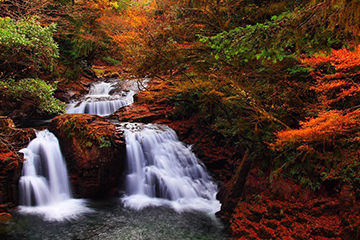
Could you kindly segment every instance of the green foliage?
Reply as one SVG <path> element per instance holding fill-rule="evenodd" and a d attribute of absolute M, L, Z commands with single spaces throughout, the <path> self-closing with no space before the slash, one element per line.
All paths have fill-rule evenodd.
<path fill-rule="evenodd" d="M 253 25 L 248 25 L 244 27 L 238 27 L 232 30 L 223 32 L 211 37 L 199 36 L 201 42 L 208 43 L 210 48 L 213 50 L 213 54 L 216 60 L 221 60 L 232 64 L 236 66 L 245 64 L 251 61 L 259 60 L 263 63 L 266 61 L 272 61 L 274 64 L 287 58 L 293 58 L 301 54 L 311 55 L 315 52 L 322 50 L 329 51 L 334 44 L 340 43 L 334 34 L 323 26 L 317 26 L 315 33 L 302 33 L 294 26 L 297 24 L 299 16 L 295 13 L 290 13 L 286 12 L 278 16 L 273 16 L 270 20 L 263 23 L 257 23 Z"/>
<path fill-rule="evenodd" d="M 289 72 L 289 74 L 293 75 L 305 73 L 305 74 L 309 72 L 309 68 L 307 68 L 301 65 L 295 65 L 285 70 L 288 72 Z"/>
<path fill-rule="evenodd" d="M 0 69 L 5 76 L 15 76 L 20 74 L 28 76 L 37 76 L 42 70 L 53 70 L 55 59 L 59 56 L 57 44 L 53 41 L 53 34 L 57 28 L 53 23 L 48 26 L 43 26 L 34 18 L 20 20 L 16 21 L 7 17 L 5 18 L 0 18 Z"/>
<path fill-rule="evenodd" d="M 209 43 L 210 48 L 214 50 L 214 56 L 216 60 L 220 59 L 227 61 L 239 61 L 245 63 L 255 59 L 258 60 L 265 60 L 280 61 L 287 57 L 291 57 L 293 53 L 290 53 L 285 50 L 286 46 L 271 45 L 272 41 L 274 44 L 279 43 L 283 44 L 279 39 L 275 39 L 281 28 L 280 24 L 281 18 L 275 17 L 265 23 L 258 23 L 254 25 L 248 25 L 245 27 L 239 27 L 232 30 L 220 33 L 213 37 L 200 37 L 200 41 L 204 43 Z"/>
<path fill-rule="evenodd" d="M 65 112 L 65 108 L 66 104 L 55 98 L 53 94 L 56 89 L 56 83 L 52 84 L 48 84 L 44 81 L 40 79 L 34 79 L 30 78 L 28 79 L 24 79 L 17 81 L 10 79 L 6 81 L 0 81 L 0 87 L 3 91 L 5 98 L 10 99 L 17 101 L 24 101 L 29 99 L 35 103 L 38 107 L 38 111 L 49 114 L 60 114 Z"/>
<path fill-rule="evenodd" d="M 120 65 L 121 63 L 122 62 L 118 60 L 113 58 L 110 56 L 107 56 L 103 57 L 103 59 L 107 64 L 117 66 L 115 65 Z"/>

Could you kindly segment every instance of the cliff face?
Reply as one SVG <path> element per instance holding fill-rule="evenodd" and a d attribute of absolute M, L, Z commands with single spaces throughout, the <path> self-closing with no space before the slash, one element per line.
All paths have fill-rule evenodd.
<path fill-rule="evenodd" d="M 19 150 L 27 146 L 28 143 L 35 137 L 35 133 L 33 129 L 17 129 L 14 124 L 12 120 L 6 117 L 0 116 L 0 211 L 6 211 L 10 208 L 15 207 L 18 202 L 18 185 L 19 179 L 21 175 L 22 167 L 24 159 L 21 153 L 18 153 Z"/>
<path fill-rule="evenodd" d="M 124 169 L 126 153 L 126 146 L 124 140 L 122 131 L 116 129 L 114 125 L 102 117 L 85 114 L 70 114 L 56 117 L 51 121 L 50 130 L 58 137 L 67 165 L 74 192 L 77 197 L 101 197 L 113 194 L 113 190 L 119 185 L 121 175 Z"/>

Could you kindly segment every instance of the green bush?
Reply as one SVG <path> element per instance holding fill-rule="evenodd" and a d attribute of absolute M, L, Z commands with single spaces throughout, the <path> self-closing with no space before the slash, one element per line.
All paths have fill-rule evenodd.
<path fill-rule="evenodd" d="M 53 24 L 47 26 L 43 26 L 34 18 L 26 19 L 15 21 L 8 17 L 5 18 L 0 18 L 0 69 L 5 77 L 22 75 L 28 77 L 36 77 L 41 72 L 45 70 L 52 71 L 55 63 L 55 58 L 59 57 L 58 47 L 53 38 L 53 34 L 57 27 Z"/>
<path fill-rule="evenodd" d="M 6 81 L 0 81 L 0 89 L 3 89 L 3 93 L 6 99 L 9 99 L 17 101 L 24 101 L 25 99 L 29 99 L 36 103 L 37 109 L 35 109 L 42 113 L 53 114 L 60 114 L 65 112 L 65 108 L 66 104 L 55 98 L 53 94 L 56 89 L 56 84 L 48 84 L 44 81 L 40 79 L 34 79 L 30 78 L 17 81 L 10 79 Z"/>

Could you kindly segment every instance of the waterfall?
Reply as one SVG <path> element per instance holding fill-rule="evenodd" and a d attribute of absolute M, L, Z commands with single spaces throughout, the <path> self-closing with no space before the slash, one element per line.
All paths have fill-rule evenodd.
<path fill-rule="evenodd" d="M 175 210 L 180 211 L 191 209 L 214 213 L 220 210 L 220 202 L 216 200 L 217 186 L 211 178 L 190 148 L 179 141 L 175 131 L 166 126 L 151 124 L 122 123 L 120 127 L 124 130 L 126 142 L 127 156 L 127 173 L 125 181 L 125 195 L 122 199 L 124 206 L 139 210 L 148 206 L 157 206 L 166 205 L 174 208 Z"/>
<path fill-rule="evenodd" d="M 85 205 L 84 200 L 78 199 L 72 199 L 68 174 L 63 156 L 60 149 L 59 143 L 55 135 L 47 130 L 36 132 L 36 138 L 30 142 L 27 148 L 20 150 L 24 155 L 25 161 L 23 166 L 22 175 L 19 182 L 20 198 L 20 211 L 27 213 L 37 213 L 45 216 L 46 220 L 61 220 L 75 217 L 81 213 L 90 211 Z"/>
<path fill-rule="evenodd" d="M 145 80 L 129 80 L 106 82 L 101 82 L 93 83 L 90 87 L 89 93 L 85 95 L 83 99 L 68 104 L 67 109 L 67 113 L 87 113 L 96 115 L 105 116 L 109 115 L 115 112 L 119 109 L 125 106 L 132 104 L 134 100 L 133 98 L 135 94 L 139 89 L 138 82 L 140 81 L 141 85 L 146 83 L 149 80 L 145 79 Z M 117 91 L 120 86 L 123 90 L 121 91 Z"/>

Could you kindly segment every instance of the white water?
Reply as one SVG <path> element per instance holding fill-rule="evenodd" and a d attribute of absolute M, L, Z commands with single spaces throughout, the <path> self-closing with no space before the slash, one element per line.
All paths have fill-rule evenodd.
<path fill-rule="evenodd" d="M 121 127 L 125 132 L 127 155 L 126 195 L 122 199 L 125 206 L 130 208 L 139 210 L 149 206 L 156 206 L 167 205 L 180 212 L 186 210 L 196 210 L 203 211 L 213 214 L 220 210 L 220 203 L 216 198 L 217 186 L 213 181 L 190 148 L 179 141 L 175 131 L 168 127 L 154 124 L 149 124 L 145 125 L 133 123 L 122 123 Z"/>
<path fill-rule="evenodd" d="M 91 211 L 85 205 L 85 201 L 80 199 L 72 199 L 66 166 L 60 148 L 57 138 L 47 130 L 36 132 L 36 138 L 30 142 L 27 148 L 20 150 L 24 155 L 25 160 L 19 184 L 20 196 L 20 211 L 24 213 L 30 213 L 43 215 L 46 220 L 54 221 L 73 218 L 83 213 Z"/>
<path fill-rule="evenodd" d="M 119 109 L 125 106 L 132 104 L 134 100 L 133 98 L 135 94 L 142 86 L 138 86 L 138 80 L 121 80 L 123 81 L 101 82 L 95 83 L 90 86 L 89 92 L 84 98 L 79 101 L 73 102 L 67 105 L 67 113 L 87 113 L 96 115 L 105 116 L 109 115 L 115 112 Z M 123 86 L 122 87 L 126 89 L 118 93 L 113 93 L 119 86 L 120 82 Z M 141 80 L 141 84 L 139 85 L 146 84 L 147 79 Z"/>

